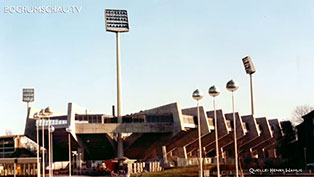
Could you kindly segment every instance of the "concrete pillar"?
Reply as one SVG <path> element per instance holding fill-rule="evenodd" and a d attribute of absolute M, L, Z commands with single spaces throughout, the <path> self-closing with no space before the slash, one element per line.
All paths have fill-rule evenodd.
<path fill-rule="evenodd" d="M 79 153 L 77 150 L 75 154 L 74 153 L 75 157 L 74 155 L 75 161 L 75 166 L 77 170 L 80 166 Z"/>
<path fill-rule="evenodd" d="M 132 166 L 133 173 L 137 173 L 137 168 L 136 163 L 133 163 Z"/>
<path fill-rule="evenodd" d="M 140 172 L 142 173 L 144 171 L 144 167 L 143 163 L 144 162 L 140 163 Z"/>
<path fill-rule="evenodd" d="M 73 153 L 75 151 L 72 151 L 72 157 L 71 160 L 72 158 L 71 162 L 72 168 L 72 173 L 74 174 L 76 173 L 73 173 L 73 169 L 75 169 L 76 162 L 75 161 L 75 153 Z"/>
<path fill-rule="evenodd" d="M 141 173 L 142 172 L 141 168 L 142 170 L 142 163 L 138 163 L 137 166 L 138 164 L 138 172 Z"/>
<path fill-rule="evenodd" d="M 31 172 L 30 165 L 32 164 L 28 164 L 27 167 L 27 171 L 28 175 L 32 175 Z"/>
<path fill-rule="evenodd" d="M 183 150 L 184 158 L 187 159 L 187 155 L 186 146 L 181 147 L 183 148 Z"/>
<path fill-rule="evenodd" d="M 223 152 L 223 148 L 219 148 L 219 153 L 218 151 L 220 159 L 222 159 L 222 161 L 223 161 L 225 157 L 224 156 Z"/>
<path fill-rule="evenodd" d="M 274 157 L 275 158 L 277 158 L 277 149 L 273 149 L 274 153 L 273 151 Z"/>
<path fill-rule="evenodd" d="M 78 167 L 81 175 L 81 172 L 82 166 L 83 160 L 84 155 L 83 157 L 84 150 L 82 148 L 78 148 Z"/>
<path fill-rule="evenodd" d="M 253 151 L 251 147 L 250 150 L 250 157 L 254 157 Z"/>
<path fill-rule="evenodd" d="M 14 138 L 14 149 L 15 151 L 18 147 L 19 149 L 19 136 L 15 137 Z"/>
<path fill-rule="evenodd" d="M 132 164 L 128 163 L 127 166 L 128 170 L 128 174 L 132 174 Z"/>
<path fill-rule="evenodd" d="M 104 119 L 105 119 L 103 115 L 101 118 L 101 124 L 104 124 Z"/>
<path fill-rule="evenodd" d="M 23 173 L 22 175 L 26 175 L 26 164 L 24 162 L 23 167 L 23 171 L 22 169 Z"/>
<path fill-rule="evenodd" d="M 166 167 L 167 163 L 168 165 L 167 154 L 166 146 L 162 146 L 163 162 Z"/>
<path fill-rule="evenodd" d="M 14 176 L 15 177 L 16 177 L 17 171 L 17 165 L 15 161 L 14 164 L 14 174 L 13 172 Z"/>
<path fill-rule="evenodd" d="M 28 168 L 30 176 L 31 174 L 32 176 L 34 172 L 36 175 L 37 173 L 37 162 L 36 165 L 36 170 L 33 172 L 32 168 L 33 166 L 33 164 L 29 164 Z"/>
<path fill-rule="evenodd" d="M 38 172 L 35 171 L 37 170 L 36 165 L 33 165 L 33 173 L 34 175 Z M 36 173 L 35 174 L 35 172 L 36 172 Z"/>

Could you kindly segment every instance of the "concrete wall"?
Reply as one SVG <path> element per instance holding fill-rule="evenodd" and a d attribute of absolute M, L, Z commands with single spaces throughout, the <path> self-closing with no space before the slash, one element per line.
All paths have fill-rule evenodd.
<path fill-rule="evenodd" d="M 265 154 L 263 148 L 265 147 L 265 143 L 263 142 L 271 140 L 272 137 L 273 139 L 273 134 L 268 121 L 265 117 L 261 117 L 263 118 L 257 118 L 256 120 L 257 122 L 260 126 L 262 131 L 260 136 L 253 147 L 251 147 L 251 151 L 253 152 L 253 155 L 258 155 L 258 157 L 265 157 Z"/>
<path fill-rule="evenodd" d="M 238 142 L 239 148 L 239 152 L 241 156 L 250 158 L 252 155 L 250 151 L 250 148 L 256 143 L 250 143 L 252 142 L 260 136 L 260 133 L 258 129 L 258 125 L 256 122 L 255 118 L 251 115 L 247 115 L 245 116 L 240 116 L 242 117 L 242 121 L 245 123 L 248 131 L 244 137 Z"/>
<path fill-rule="evenodd" d="M 173 104 L 169 104 L 155 108 L 147 110 L 141 111 L 137 114 L 155 115 L 159 115 L 171 113 L 173 117 L 173 123 L 174 121 L 173 128 L 173 133 L 175 134 L 183 130 L 184 130 L 184 125 L 182 113 L 181 109 L 178 103 L 171 103 Z"/>
<path fill-rule="evenodd" d="M 207 115 L 206 115 L 204 110 L 202 106 L 199 107 L 200 113 L 200 119 L 201 131 L 201 135 L 204 135 L 209 133 L 210 132 L 211 132 L 207 118 Z M 182 109 L 182 113 L 186 115 L 190 115 L 196 117 L 197 119 L 197 107 L 194 107 L 190 108 Z"/>
<path fill-rule="evenodd" d="M 229 120 L 226 119 L 224 114 L 222 110 L 218 109 L 220 110 L 216 110 L 217 121 L 218 133 L 218 145 L 220 148 L 220 149 L 225 147 L 231 143 L 233 142 L 233 137 L 231 133 L 232 129 L 230 128 L 232 128 Z M 216 151 L 215 142 L 215 135 L 213 130 L 213 133 L 211 135 L 207 135 L 210 137 L 211 141 L 206 143 L 205 146 L 205 153 L 209 155 L 208 156 L 212 156 L 215 154 L 211 153 L 211 155 L 209 153 L 213 151 Z M 209 118 L 214 118 L 214 111 L 209 111 L 208 110 L 207 115 Z"/>

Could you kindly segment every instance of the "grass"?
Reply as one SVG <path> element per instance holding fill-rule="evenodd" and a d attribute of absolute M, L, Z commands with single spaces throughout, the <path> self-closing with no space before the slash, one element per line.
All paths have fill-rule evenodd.
<path fill-rule="evenodd" d="M 198 166 L 188 166 L 190 167 L 186 167 L 170 169 L 159 172 L 155 172 L 143 173 L 142 176 L 140 175 L 142 174 L 135 174 L 131 175 L 131 177 L 197 177 L 198 175 Z M 210 166 L 205 167 L 206 170 L 213 168 Z"/>

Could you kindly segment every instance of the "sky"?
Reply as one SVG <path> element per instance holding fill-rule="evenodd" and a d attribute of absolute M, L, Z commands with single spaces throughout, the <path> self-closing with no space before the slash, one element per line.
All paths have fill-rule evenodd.
<path fill-rule="evenodd" d="M 31 103 L 31 107 L 44 108 L 49 106 L 56 112 L 66 112 L 68 102 L 73 102 L 96 113 L 111 114 L 111 106 L 116 104 L 116 61 L 115 34 L 105 31 L 104 9 L 124 9 L 128 11 L 130 31 L 120 35 L 121 49 L 122 97 L 122 114 L 128 114 L 176 102 L 183 108 L 196 106 L 196 102 L 192 98 L 192 92 L 199 88 L 205 96 L 199 103 L 208 111 L 213 109 L 212 99 L 208 94 L 208 87 L 215 85 L 222 91 L 216 99 L 217 107 L 227 113 L 232 112 L 231 93 L 225 89 L 226 84 L 231 78 L 239 82 L 239 88 L 235 93 L 235 109 L 242 115 L 251 114 L 249 76 L 245 72 L 241 58 L 250 55 L 257 70 L 253 77 L 254 90 L 255 117 L 277 118 L 281 120 L 289 119 L 296 105 L 314 105 L 314 84 L 313 80 L 314 50 L 314 0 L 266 0 L 262 1 L 252 0 L 218 0 L 214 1 L 202 0 L 154 0 L 148 1 L 106 0 L 0 0 L 0 122 L 0 136 L 7 130 L 12 130 L 13 134 L 23 134 L 26 117 L 26 103 L 22 102 L 22 88 L 35 88 L 35 102 Z M 5 8 L 16 8 L 20 6 L 25 8 L 38 7 L 77 7 L 81 9 L 79 13 L 6 13 Z"/>

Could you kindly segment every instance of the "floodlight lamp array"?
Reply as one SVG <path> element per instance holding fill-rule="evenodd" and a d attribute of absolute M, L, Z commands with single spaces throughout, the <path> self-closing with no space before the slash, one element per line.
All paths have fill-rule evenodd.
<path fill-rule="evenodd" d="M 106 30 L 106 31 L 115 32 L 127 32 L 129 31 L 128 16 L 127 11 L 125 10 L 107 9 L 105 11 Z"/>

